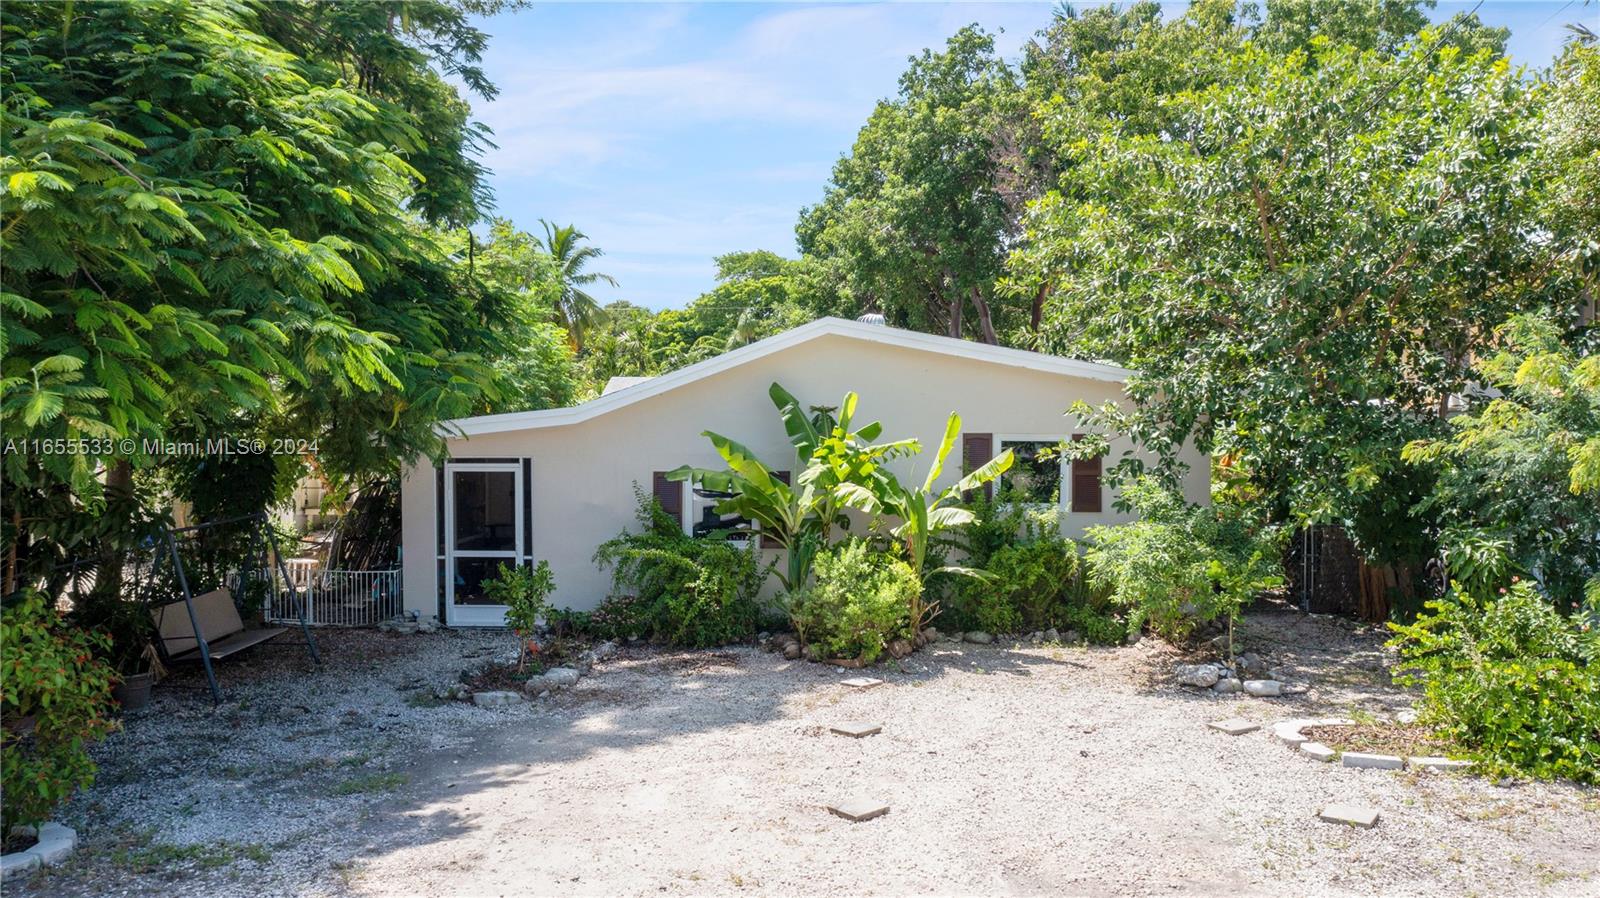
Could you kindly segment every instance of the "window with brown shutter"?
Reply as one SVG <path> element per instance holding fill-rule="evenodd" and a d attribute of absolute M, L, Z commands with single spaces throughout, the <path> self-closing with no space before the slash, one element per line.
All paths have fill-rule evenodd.
<path fill-rule="evenodd" d="M 771 472 L 775 478 L 786 485 L 792 485 L 791 472 L 785 470 Z M 763 535 L 760 542 L 761 548 L 781 548 L 780 543 L 770 537 Z"/>
<path fill-rule="evenodd" d="M 665 512 L 677 522 L 680 529 L 684 527 L 683 514 L 683 482 L 668 480 L 666 471 L 655 471 L 652 476 L 652 489 L 654 497 Z"/>
<path fill-rule="evenodd" d="M 991 460 L 994 456 L 993 433 L 968 433 L 963 435 L 962 454 L 964 472 L 969 473 L 976 470 Z M 984 485 L 984 494 L 986 499 L 993 499 L 993 482 Z M 964 496 L 965 500 L 971 496 Z"/>
<path fill-rule="evenodd" d="M 1102 509 L 1102 456 L 1096 456 L 1091 458 L 1071 460 L 1071 494 L 1070 511 L 1078 513 L 1100 513 Z M 1072 437 L 1075 442 L 1083 439 L 1083 435 L 1079 434 Z"/>

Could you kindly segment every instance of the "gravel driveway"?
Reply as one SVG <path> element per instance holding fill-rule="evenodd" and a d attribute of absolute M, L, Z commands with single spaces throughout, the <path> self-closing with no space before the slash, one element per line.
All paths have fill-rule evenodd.
<path fill-rule="evenodd" d="M 940 643 L 902 663 L 869 671 L 885 684 L 862 692 L 840 684 L 859 672 L 789 661 L 751 647 L 685 654 L 629 648 L 566 693 L 503 710 L 427 701 L 433 687 L 453 681 L 463 667 L 508 647 L 495 634 L 324 634 L 327 668 L 309 675 L 288 651 L 223 668 L 232 702 L 214 714 L 202 696 L 164 688 L 155 711 L 137 717 L 101 748 L 102 780 L 63 815 L 87 840 L 76 861 L 7 893 L 31 895 L 329 896 L 670 895 L 1600 895 L 1600 791 L 1559 784 L 1495 784 L 1475 778 L 1347 769 L 1306 760 L 1261 731 L 1231 738 L 1204 725 L 1234 715 L 1266 724 L 1281 718 L 1362 712 L 1384 718 L 1410 701 L 1386 683 L 1380 635 L 1333 620 L 1278 610 L 1252 614 L 1243 630 L 1250 647 L 1313 688 L 1304 695 L 1272 699 L 1197 694 L 1169 684 L 1174 652 L 1153 640 L 1117 649 Z M 1384 815 L 1375 830 L 1352 830 L 1314 820 L 1317 810 L 1335 800 L 1371 806 Z M 825 812 L 822 803 L 860 795 L 890 804 L 889 815 L 855 825 Z M 828 733 L 828 725 L 849 719 L 882 724 L 882 733 L 859 740 Z"/>

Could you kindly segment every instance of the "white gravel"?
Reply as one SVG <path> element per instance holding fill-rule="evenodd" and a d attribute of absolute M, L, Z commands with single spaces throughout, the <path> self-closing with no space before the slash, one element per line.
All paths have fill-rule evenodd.
<path fill-rule="evenodd" d="M 1497 785 L 1469 777 L 1336 768 L 1299 755 L 1261 730 L 1234 738 L 1205 725 L 1230 716 L 1267 724 L 1284 718 L 1395 712 L 1409 703 L 1382 672 L 1381 635 L 1288 611 L 1253 615 L 1244 637 L 1288 677 L 1313 683 L 1308 694 L 1267 700 L 1170 686 L 1173 652 L 1154 640 L 1114 649 L 940 643 L 902 663 L 873 669 L 886 685 L 854 691 L 839 684 L 853 674 L 745 648 L 667 655 L 629 648 L 574 689 L 507 710 L 408 706 L 407 694 L 453 680 L 471 653 L 503 652 L 504 636 L 329 634 L 329 667 L 311 676 L 275 661 L 254 671 L 224 668 L 239 705 L 211 715 L 201 695 L 169 696 L 102 747 L 103 779 L 65 814 L 87 842 L 79 861 L 18 890 L 31 895 L 973 895 L 1600 895 L 1600 791 L 1563 784 Z M 1315 820 L 1316 812 L 1339 801 L 1381 812 L 1377 828 L 1356 831 Z M 883 798 L 891 813 L 866 823 L 847 823 L 822 807 L 850 797 Z M 846 719 L 883 725 L 882 733 L 858 740 L 827 732 Z M 167 847 L 222 842 L 234 847 L 203 860 Z M 384 784 L 351 794 L 350 782 Z"/>

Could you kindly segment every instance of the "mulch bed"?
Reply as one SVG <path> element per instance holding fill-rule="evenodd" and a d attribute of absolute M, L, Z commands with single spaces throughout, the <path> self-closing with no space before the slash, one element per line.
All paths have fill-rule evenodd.
<path fill-rule="evenodd" d="M 1453 752 L 1459 753 L 1459 748 L 1437 735 L 1432 728 L 1420 725 L 1390 724 L 1359 724 L 1355 725 L 1329 725 L 1304 727 L 1301 732 L 1312 740 L 1338 750 L 1405 756 L 1448 756 Z"/>
<path fill-rule="evenodd" d="M 470 677 L 464 678 L 463 682 L 474 692 L 499 691 L 521 691 L 528 680 L 542 674 L 542 667 L 535 662 L 530 661 L 520 673 L 514 663 L 503 665 L 498 664 L 487 666 Z"/>

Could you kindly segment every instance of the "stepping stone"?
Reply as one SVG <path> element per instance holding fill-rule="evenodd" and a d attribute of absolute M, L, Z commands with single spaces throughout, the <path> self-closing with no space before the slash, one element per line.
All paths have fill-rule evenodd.
<path fill-rule="evenodd" d="M 1209 728 L 1234 736 L 1242 735 L 1260 729 L 1259 725 L 1236 718 L 1208 723 Z"/>
<path fill-rule="evenodd" d="M 1387 769 L 1392 770 L 1403 769 L 1405 762 L 1403 758 L 1398 756 L 1357 752 L 1344 752 L 1341 757 L 1341 762 L 1344 767 L 1375 769 Z"/>
<path fill-rule="evenodd" d="M 1364 828 L 1373 828 L 1379 820 L 1379 813 L 1374 810 L 1353 805 L 1335 804 L 1327 807 L 1318 813 L 1318 818 L 1327 822 L 1336 823 Z"/>
<path fill-rule="evenodd" d="M 1471 769 L 1475 765 L 1475 761 L 1467 760 L 1451 759 L 1440 757 L 1412 757 L 1409 762 L 1415 767 L 1436 771 L 1452 772 Z"/>
<path fill-rule="evenodd" d="M 864 822 L 889 813 L 889 806 L 880 800 L 868 798 L 853 798 L 835 805 L 826 806 L 828 811 L 853 822 Z"/>
<path fill-rule="evenodd" d="M 854 677 L 841 681 L 843 685 L 854 688 L 865 689 L 871 688 L 882 684 L 882 680 L 868 677 Z"/>
<path fill-rule="evenodd" d="M 856 721 L 849 721 L 830 726 L 830 732 L 855 738 L 861 738 L 880 733 L 882 729 L 882 725 Z"/>
<path fill-rule="evenodd" d="M 1317 761 L 1330 762 L 1339 754 L 1329 747 L 1321 743 L 1308 741 L 1300 744 L 1299 750 Z"/>

